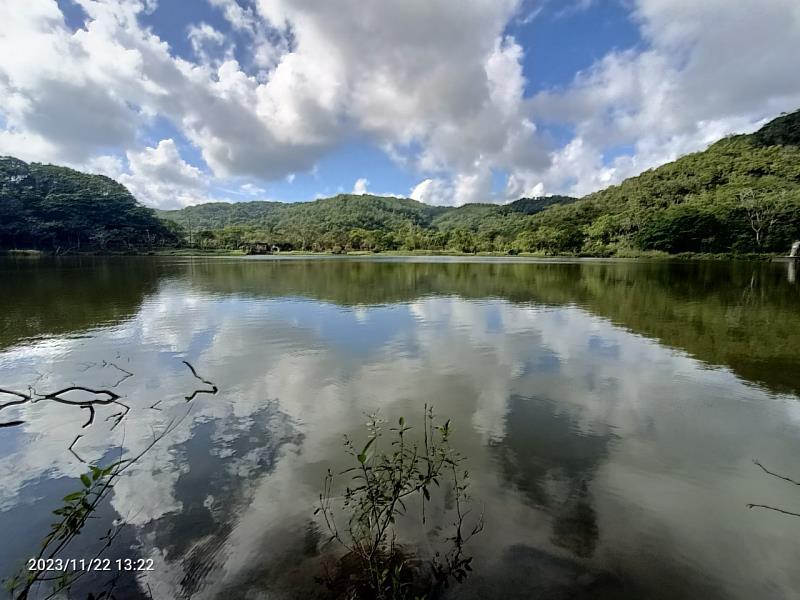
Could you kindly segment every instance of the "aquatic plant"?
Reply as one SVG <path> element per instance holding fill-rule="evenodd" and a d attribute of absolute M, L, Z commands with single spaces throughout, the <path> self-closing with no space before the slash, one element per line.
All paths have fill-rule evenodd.
<path fill-rule="evenodd" d="M 368 433 L 366 443 L 357 445 L 349 437 L 344 440 L 345 450 L 357 464 L 341 472 L 351 480 L 340 497 L 334 494 L 334 471 L 328 470 L 315 514 L 321 516 L 330 534 L 329 541 L 334 541 L 345 551 L 333 569 L 323 580 L 335 597 L 354 599 L 399 599 L 428 597 L 452 581 L 462 582 L 471 570 L 472 557 L 465 554 L 465 544 L 483 529 L 483 515 L 471 518 L 468 491 L 469 472 L 462 468 L 465 458 L 450 446 L 451 420 L 438 426 L 432 408 L 425 406 L 421 442 L 410 440 L 411 427 L 400 417 L 397 426 L 389 429 L 390 445 L 382 447 L 383 423 L 376 415 L 371 415 L 366 426 Z M 449 494 L 449 508 L 454 520 L 452 534 L 444 540 L 445 548 L 425 558 L 399 542 L 398 521 L 403 517 L 419 518 L 424 526 L 427 522 L 426 508 L 436 491 Z M 419 514 L 411 514 L 415 501 L 419 502 Z"/>
<path fill-rule="evenodd" d="M 88 464 L 88 471 L 79 476 L 81 487 L 63 497 L 60 506 L 51 512 L 59 519 L 51 524 L 49 533 L 42 539 L 38 554 L 28 560 L 27 566 L 2 582 L 15 600 L 26 600 L 44 584 L 52 584 L 52 589 L 45 591 L 41 597 L 47 600 L 69 593 L 76 581 L 93 570 L 92 565 L 97 563 L 119 534 L 126 523 L 114 521 L 100 540 L 102 544 L 93 557 L 77 559 L 66 558 L 69 546 L 83 531 L 89 519 L 94 518 L 99 505 L 106 499 L 120 476 L 139 461 L 163 439 L 172 433 L 192 411 L 190 406 L 182 415 L 171 419 L 159 433 L 154 432 L 152 440 L 136 455 L 122 459 L 122 448 L 118 460 L 106 465 Z M 49 400 L 88 410 L 90 415 L 82 430 L 94 423 L 96 405 L 118 404 L 123 410 L 110 416 L 113 421 L 112 431 L 132 409 L 119 400 L 122 396 L 108 389 L 96 389 L 74 385 L 52 393 L 40 394 L 30 385 L 28 393 L 0 388 L 0 395 L 9 395 L 18 399 L 0 405 L 0 409 L 29 403 L 38 400 Z M 189 403 L 199 394 L 216 394 L 219 388 L 212 382 L 200 376 L 192 364 L 184 360 L 193 377 L 208 387 L 196 389 L 184 399 Z M 106 589 L 89 595 L 90 600 L 113 599 L 113 589 L 116 585 L 116 578 L 111 578 Z M 111 366 L 124 374 L 112 387 L 116 387 L 134 374 L 112 363 L 103 360 L 102 367 Z M 81 400 L 66 399 L 62 396 L 73 391 L 89 392 L 93 397 Z M 67 449 L 82 463 L 86 462 L 73 448 L 83 435 L 78 434 Z M 25 423 L 20 420 L 0 424 L 0 427 L 15 427 Z M 159 401 L 148 408 L 158 410 Z M 100 562 L 110 563 L 107 558 Z"/>

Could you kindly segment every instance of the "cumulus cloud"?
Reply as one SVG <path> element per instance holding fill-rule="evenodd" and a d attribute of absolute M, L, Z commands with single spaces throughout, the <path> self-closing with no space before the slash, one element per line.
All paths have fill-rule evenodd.
<path fill-rule="evenodd" d="M 733 3 L 717 0 L 699 3 L 688 0 L 637 0 L 633 14 L 647 44 L 646 49 L 611 52 L 587 70 L 578 74 L 572 84 L 563 90 L 543 92 L 530 101 L 537 118 L 574 125 L 577 134 L 571 142 L 552 154 L 552 166 L 544 172 L 529 172 L 522 177 L 529 184 L 536 181 L 553 190 L 581 195 L 704 147 L 726 134 L 753 130 L 766 119 L 800 106 L 800 80 L 787 75 L 794 70 L 794 56 L 800 44 L 800 4 L 792 0 L 777 0 L 767 3 L 751 0 Z M 608 160 L 608 150 L 629 145 L 633 152 Z"/>
<path fill-rule="evenodd" d="M 241 193 L 252 196 L 262 195 L 266 193 L 266 190 L 251 183 L 247 183 L 240 186 Z"/>
<path fill-rule="evenodd" d="M 191 25 L 187 34 L 195 54 L 203 63 L 210 64 L 214 62 L 212 55 L 224 52 L 227 58 L 232 58 L 232 47 L 226 43 L 226 39 L 224 34 L 206 23 L 201 23 L 198 25 Z"/>
<path fill-rule="evenodd" d="M 445 205 L 450 203 L 453 197 L 451 185 L 450 187 L 445 180 L 429 178 L 422 181 L 413 188 L 410 195 L 412 199 L 429 204 L 438 204 Z"/>
<path fill-rule="evenodd" d="M 415 196 L 446 204 L 507 199 L 537 191 L 586 193 L 706 144 L 719 135 L 754 127 L 765 118 L 800 106 L 800 80 L 789 76 L 800 40 L 800 6 L 793 0 L 758 1 L 637 0 L 630 6 L 644 42 L 634 50 L 610 52 L 564 88 L 525 98 L 526 78 L 537 74 L 523 72 L 524 47 L 508 30 L 509 23 L 530 21 L 547 2 L 522 3 L 517 0 L 410 0 L 406 2 L 313 2 L 309 0 L 210 1 L 239 37 L 226 36 L 206 23 L 188 23 L 186 31 L 195 61 L 176 56 L 169 44 L 141 22 L 143 14 L 156 8 L 154 0 L 77 0 L 88 17 L 84 26 L 72 32 L 54 0 L 6 0 L 0 7 L 0 153 L 79 166 L 95 164 L 103 156 L 148 155 L 141 132 L 165 120 L 198 150 L 211 179 L 247 177 L 262 181 L 281 180 L 312 169 L 320 158 L 356 136 L 384 150 L 397 164 L 420 174 Z M 142 182 L 142 164 L 120 166 L 150 203 L 166 196 L 156 191 L 174 184 L 171 180 Z M 551 146 L 540 125 L 565 122 L 576 135 L 561 147 Z M 489 184 L 497 172 L 509 173 L 505 193 L 496 198 Z M 593 3 L 581 0 L 567 4 L 570 11 L 586 9 Z M 102 169 L 119 167 L 106 159 Z M 196 187 L 181 195 L 186 202 Z"/>
<path fill-rule="evenodd" d="M 369 184 L 369 180 L 365 178 L 360 178 L 356 180 L 353 189 L 353 194 L 362 195 L 367 194 L 367 188 Z"/>
<path fill-rule="evenodd" d="M 43 1 L 34 7 L 22 0 L 10 0 L 2 10 L 12 35 L 4 35 L 0 66 L 5 118 L 4 147 L 25 142 L 32 154 L 47 154 L 45 158 L 73 164 L 88 161 L 100 148 L 115 147 L 138 153 L 136 133 L 156 116 L 168 119 L 198 148 L 211 172 L 217 177 L 248 176 L 269 180 L 310 169 L 321 156 L 356 132 L 400 154 L 413 142 L 420 150 L 408 159 L 419 168 L 447 169 L 467 182 L 484 176 L 474 165 L 478 159 L 491 166 L 511 165 L 524 155 L 513 138 L 525 130 L 532 141 L 535 128 L 521 128 L 521 47 L 502 31 L 518 6 L 514 0 L 465 2 L 354 3 L 344 7 L 320 3 L 277 1 L 246 8 L 230 0 L 213 0 L 236 29 L 249 31 L 259 47 L 267 74 L 249 74 L 225 49 L 221 34 L 207 24 L 194 24 L 187 33 L 199 62 L 192 63 L 171 54 L 169 46 L 138 21 L 141 12 L 153 7 L 133 0 L 79 1 L 89 18 L 84 29 L 69 31 L 55 1 Z M 37 49 L 30 56 L 7 50 L 22 45 Z"/>
<path fill-rule="evenodd" d="M 150 205 L 162 208 L 180 208 L 207 200 L 208 180 L 201 170 L 190 165 L 181 158 L 175 143 L 172 139 L 166 139 L 159 142 L 155 148 L 146 148 L 140 152 L 128 152 L 127 156 L 131 172 L 119 175 L 119 181 L 124 185 L 140 200 Z"/>

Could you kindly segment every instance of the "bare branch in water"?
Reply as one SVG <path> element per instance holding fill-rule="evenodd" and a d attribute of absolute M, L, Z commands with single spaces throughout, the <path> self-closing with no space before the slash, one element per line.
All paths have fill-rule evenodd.
<path fill-rule="evenodd" d="M 93 423 L 95 415 L 95 410 L 93 406 L 91 405 L 87 405 L 89 406 L 81 406 L 82 409 L 87 409 L 91 412 L 87 421 L 82 427 L 84 429 Z"/>
<path fill-rule="evenodd" d="M 115 383 L 109 387 L 116 388 L 127 379 L 135 375 L 131 372 L 118 366 L 117 364 L 113 362 L 103 361 L 103 366 L 110 366 L 118 370 L 123 374 L 121 378 Z"/>
<path fill-rule="evenodd" d="M 758 460 L 754 460 L 753 462 L 766 473 L 770 475 L 796 485 L 800 486 L 800 482 L 790 478 L 771 471 L 762 465 Z"/>
<path fill-rule="evenodd" d="M 796 513 L 767 505 L 757 504 L 748 504 L 746 505 L 749 509 L 756 508 L 761 508 L 773 511 L 792 516 L 800 517 L 800 513 Z"/>
<path fill-rule="evenodd" d="M 80 462 L 86 464 L 86 461 L 79 455 L 75 452 L 74 448 L 75 444 L 84 436 L 82 434 L 78 434 L 68 448 L 69 452 L 73 454 Z"/>
<path fill-rule="evenodd" d="M 775 472 L 768 469 L 757 460 L 753 460 L 753 463 L 757 466 L 764 472 L 769 475 L 795 485 L 800 486 L 800 482 Z M 749 509 L 756 508 L 761 508 L 792 516 L 800 517 L 800 513 L 785 510 L 777 507 L 767 505 L 750 503 L 746 505 Z"/>
<path fill-rule="evenodd" d="M 13 401 L 0 405 L 0 410 L 1 410 L 9 406 L 21 404 L 28 402 L 32 399 L 32 396 L 27 394 L 11 390 L 0 388 L 0 394 L 12 395 L 21 399 L 19 400 Z"/>
<path fill-rule="evenodd" d="M 17 398 L 0 405 L 0 411 L 7 408 L 43 400 L 48 400 L 71 406 L 75 406 L 90 412 L 86 422 L 82 425 L 81 429 L 86 429 L 95 423 L 96 405 L 117 405 L 121 410 L 106 417 L 104 421 L 112 421 L 111 430 L 115 429 L 130 412 L 130 407 L 121 400 L 122 396 L 111 389 L 96 389 L 81 385 L 72 385 L 50 393 L 37 393 L 31 384 L 28 393 L 0 388 L 0 396 L 5 395 Z M 214 383 L 205 379 L 199 375 L 194 367 L 187 361 L 183 361 L 195 377 L 211 389 L 197 389 L 185 398 L 187 402 L 192 400 L 200 393 L 215 394 L 219 391 Z M 111 367 L 123 374 L 110 388 L 116 388 L 135 374 L 113 362 L 104 360 L 99 364 L 103 367 Z M 67 449 L 82 463 L 87 463 L 76 451 L 75 447 L 84 434 L 78 434 Z M 63 396 L 70 392 L 84 392 L 93 396 L 91 399 L 71 399 Z M 24 424 L 24 420 L 14 420 L 0 424 L 0 428 L 9 428 Z M 99 363 L 87 363 L 82 370 L 83 373 Z M 157 406 L 163 401 L 159 400 L 149 407 L 155 410 L 162 410 Z M 43 378 L 43 374 L 39 374 L 34 384 Z"/>
<path fill-rule="evenodd" d="M 0 405 L 0 411 L 11 406 L 24 404 L 31 401 L 31 396 L 18 392 L 1 388 L 0 389 L 0 394 L 4 394 L 17 397 L 18 399 Z M 17 426 L 25 423 L 21 419 L 4 423 L 0 423 L 0 428 Z"/>
<path fill-rule="evenodd" d="M 109 390 L 99 390 L 77 385 L 73 385 L 48 394 L 37 394 L 42 399 L 47 399 L 52 400 L 66 404 L 76 405 L 91 404 L 110 404 L 116 402 L 121 396 Z M 105 395 L 106 399 L 82 400 L 70 400 L 60 396 L 72 391 L 83 391 L 98 396 Z"/>
<path fill-rule="evenodd" d="M 199 376 L 194 367 L 187 361 L 183 360 L 182 362 L 189 368 L 195 378 L 207 385 L 211 388 L 207 390 L 200 389 L 193 391 L 190 395 L 185 397 L 186 401 L 188 402 L 194 399 L 199 394 L 208 394 L 215 395 L 218 391 L 216 384 Z"/>

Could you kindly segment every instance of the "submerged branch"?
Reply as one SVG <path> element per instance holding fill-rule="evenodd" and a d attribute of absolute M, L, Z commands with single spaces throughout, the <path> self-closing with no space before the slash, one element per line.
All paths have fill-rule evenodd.
<path fill-rule="evenodd" d="M 115 383 L 109 387 L 116 388 L 127 379 L 134 376 L 133 373 L 123 368 L 118 366 L 116 363 L 112 362 L 103 361 L 103 366 L 110 366 L 118 370 L 123 374 L 119 380 Z"/>
<path fill-rule="evenodd" d="M 758 460 L 754 460 L 753 462 L 766 473 L 770 475 L 796 485 L 800 486 L 800 482 L 790 478 L 771 471 L 762 465 Z"/>
<path fill-rule="evenodd" d="M 0 404 L 0 411 L 15 406 L 47 400 L 70 406 L 78 407 L 89 412 L 88 417 L 80 429 L 87 429 L 95 423 L 96 406 L 117 405 L 121 410 L 105 417 L 105 422 L 112 421 L 111 430 L 115 429 L 129 413 L 131 409 L 122 399 L 124 397 L 111 389 L 98 389 L 82 385 L 72 385 L 49 393 L 39 393 L 30 385 L 28 393 L 4 388 L 0 388 L 0 394 L 15 397 L 16 399 Z M 184 397 L 188 403 L 199 394 L 216 394 L 219 390 L 214 383 L 200 376 L 194 367 L 187 361 L 182 361 L 190 370 L 194 377 L 210 388 L 208 389 L 199 389 Z M 109 387 L 116 388 L 135 374 L 114 362 L 103 360 L 100 366 L 113 368 L 121 373 L 121 377 Z M 78 434 L 67 449 L 82 463 L 87 463 L 76 451 L 76 445 L 84 434 Z M 89 399 L 72 399 L 64 396 L 71 392 L 81 392 L 92 395 Z M 0 429 L 15 427 L 26 422 L 20 419 L 0 423 Z M 161 400 L 159 400 L 149 407 L 157 411 Z M 89 363 L 84 367 L 83 372 L 99 363 Z M 43 378 L 41 373 L 36 382 Z"/>
<path fill-rule="evenodd" d="M 800 513 L 793 512 L 784 510 L 783 509 L 767 505 L 759 504 L 748 504 L 746 505 L 749 509 L 756 508 L 761 508 L 773 511 L 792 516 L 800 517 Z"/>
<path fill-rule="evenodd" d="M 218 391 L 216 384 L 200 376 L 192 365 L 188 361 L 184 360 L 182 362 L 189 368 L 195 378 L 207 385 L 210 386 L 210 389 L 199 389 L 194 391 L 189 395 L 185 397 L 186 401 L 188 402 L 194 399 L 199 394 L 208 394 L 215 395 Z"/>

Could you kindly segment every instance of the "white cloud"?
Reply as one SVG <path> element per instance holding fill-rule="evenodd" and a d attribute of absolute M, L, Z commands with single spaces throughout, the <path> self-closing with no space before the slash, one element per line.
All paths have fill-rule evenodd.
<path fill-rule="evenodd" d="M 187 34 L 195 54 L 203 64 L 213 64 L 214 60 L 211 54 L 219 54 L 222 50 L 228 59 L 232 59 L 232 47 L 226 44 L 226 38 L 222 33 L 206 23 L 201 23 L 198 25 L 191 25 Z"/>
<path fill-rule="evenodd" d="M 97 151 L 110 147 L 138 153 L 136 133 L 156 115 L 170 120 L 198 149 L 216 177 L 249 176 L 268 180 L 311 169 L 319 158 L 354 133 L 362 133 L 379 145 L 399 152 L 413 142 L 421 151 L 409 158 L 423 169 L 429 163 L 467 181 L 484 176 L 472 167 L 479 160 L 488 167 L 514 165 L 516 149 L 509 141 L 520 132 L 522 78 L 520 65 L 521 47 L 502 33 L 517 7 L 516 0 L 452 2 L 368 3 L 345 2 L 346 6 L 283 1 L 259 3 L 256 11 L 229 0 L 213 0 L 233 27 L 250 33 L 265 71 L 250 76 L 225 48 L 221 34 L 206 24 L 194 24 L 188 34 L 199 62 L 195 64 L 173 56 L 168 45 L 138 22 L 139 13 L 151 7 L 132 0 L 80 1 L 89 18 L 85 30 L 68 31 L 55 2 L 44 0 L 35 7 L 22 0 L 4 2 L 3 21 L 11 24 L 0 63 L 6 131 L 0 141 L 5 147 L 24 139 L 32 154 L 46 154 L 48 159 L 74 164 L 88 161 Z M 9 51 L 22 45 L 36 50 L 30 54 Z M 15 154 L 26 153 L 17 144 Z"/>
<path fill-rule="evenodd" d="M 119 180 L 125 186 L 139 199 L 149 205 L 161 208 L 179 208 L 208 200 L 207 190 L 208 186 L 207 177 L 197 168 L 186 163 L 181 157 L 173 139 L 160 140 L 156 148 L 147 148 L 141 152 L 128 152 L 127 156 L 131 172 L 120 175 Z"/>
<path fill-rule="evenodd" d="M 369 180 L 365 178 L 360 178 L 355 181 L 352 193 L 358 195 L 363 195 L 368 193 L 367 188 L 369 184 Z"/>
<path fill-rule="evenodd" d="M 252 196 L 256 196 L 265 194 L 266 190 L 251 183 L 247 183 L 240 186 L 241 192 L 247 195 Z"/>
<path fill-rule="evenodd" d="M 413 188 L 410 195 L 411 199 L 429 204 L 446 205 L 452 202 L 453 196 L 452 188 L 445 180 L 429 178 L 422 181 Z"/>
<path fill-rule="evenodd" d="M 121 158 L 113 155 L 98 155 L 91 158 L 81 169 L 87 172 L 104 175 L 116 179 L 120 178 L 124 172 L 125 168 Z"/>
<path fill-rule="evenodd" d="M 756 0 L 695 2 L 688 0 L 637 0 L 634 13 L 648 46 L 644 51 L 612 52 L 576 78 L 566 90 L 538 94 L 531 102 L 536 117 L 568 123 L 576 128 L 576 138 L 553 155 L 550 169 L 528 174 L 528 180 L 543 179 L 548 187 L 577 194 L 592 191 L 706 146 L 726 134 L 753 130 L 765 119 L 800 106 L 800 79 L 786 75 L 794 70 L 794 56 L 800 46 L 800 4 L 792 0 L 776 0 L 766 3 Z M 609 148 L 631 146 L 632 154 L 609 161 L 603 158 Z"/>
<path fill-rule="evenodd" d="M 582 194 L 704 145 L 715 136 L 752 127 L 765 118 L 800 106 L 800 79 L 790 76 L 800 39 L 800 5 L 794 0 L 742 1 L 638 0 L 631 7 L 644 39 L 641 49 L 610 52 L 565 88 L 524 99 L 526 80 L 521 42 L 506 33 L 512 19 L 530 20 L 546 2 L 522 3 L 517 0 L 409 0 L 405 2 L 311 2 L 307 0 L 262 0 L 246 6 L 232 0 L 210 2 L 244 39 L 234 60 L 234 42 L 206 23 L 193 23 L 186 31 L 198 62 L 176 57 L 166 42 L 140 23 L 140 15 L 155 8 L 153 0 L 78 0 L 88 16 L 85 27 L 71 32 L 54 0 L 7 0 L 0 7 L 0 153 L 76 166 L 95 165 L 111 173 L 119 166 L 100 156 L 145 155 L 142 132 L 160 119 L 167 120 L 198 149 L 212 177 L 276 180 L 312 170 L 321 157 L 356 136 L 374 143 L 402 166 L 418 171 L 422 182 L 415 193 L 444 204 L 495 199 L 490 184 L 493 173 L 507 172 L 506 199 L 538 189 Z M 558 150 L 549 146 L 537 123 L 562 121 L 575 129 L 575 138 Z M 136 181 L 146 202 L 164 202 L 166 181 L 146 183 L 132 165 L 125 174 Z M 567 4 L 570 11 L 586 9 L 592 2 L 581 0 Z M 627 149 L 612 161 L 609 150 Z M 196 197 L 191 189 L 177 203 Z"/>

